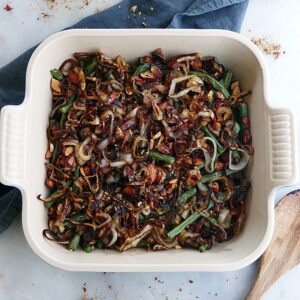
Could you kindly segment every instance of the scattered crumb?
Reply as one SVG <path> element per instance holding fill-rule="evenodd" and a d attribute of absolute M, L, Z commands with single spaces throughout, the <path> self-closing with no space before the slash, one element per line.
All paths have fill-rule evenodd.
<path fill-rule="evenodd" d="M 226 279 L 227 283 L 229 280 L 230 279 Z"/>
<path fill-rule="evenodd" d="M 143 13 L 140 11 L 139 10 L 138 15 L 141 15 Z"/>
<path fill-rule="evenodd" d="M 154 277 L 154 280 L 158 282 L 159 283 L 164 284 L 164 281 L 161 281 L 158 277 Z"/>
<path fill-rule="evenodd" d="M 130 8 L 131 12 L 135 13 L 137 9 L 137 5 L 135 5 Z"/>
<path fill-rule="evenodd" d="M 180 287 L 179 289 L 180 293 L 182 290 Z"/>
<path fill-rule="evenodd" d="M 235 277 L 236 281 L 238 278 L 239 277 Z"/>
<path fill-rule="evenodd" d="M 142 25 L 145 27 L 147 27 L 147 24 L 144 22 L 142 22 Z"/>
<path fill-rule="evenodd" d="M 216 296 L 218 296 L 218 293 L 213 294 Z"/>
<path fill-rule="evenodd" d="M 6 4 L 3 9 L 7 11 L 8 12 L 14 9 L 13 8 L 13 7 L 8 4 Z"/>
<path fill-rule="evenodd" d="M 154 8 L 152 7 L 149 8 L 151 9 L 149 10 L 154 11 Z"/>
<path fill-rule="evenodd" d="M 282 46 L 278 43 L 273 42 L 268 40 L 267 39 L 266 37 L 262 38 L 256 38 L 252 37 L 251 40 L 258 48 L 262 50 L 265 54 L 273 56 L 274 59 L 278 59 L 281 54 L 285 54 L 285 51 L 282 52 L 281 50 Z"/>
<path fill-rule="evenodd" d="M 108 288 L 111 289 L 112 289 L 112 285 L 109 285 Z"/>
<path fill-rule="evenodd" d="M 166 298 L 164 299 L 166 300 L 170 299 L 168 298 L 168 294 L 166 293 L 161 293 L 161 296 Z"/>
<path fill-rule="evenodd" d="M 189 284 L 190 282 L 192 285 L 193 281 L 194 280 L 189 280 Z"/>
<path fill-rule="evenodd" d="M 96 13 L 100 13 L 98 12 L 102 11 L 98 8 L 96 8 L 95 11 Z"/>
<path fill-rule="evenodd" d="M 82 288 L 83 290 L 82 300 L 93 300 L 93 298 L 91 297 L 89 297 L 88 293 L 87 295 L 86 283 L 84 283 Z"/>
<path fill-rule="evenodd" d="M 40 15 L 41 18 L 46 18 L 51 16 L 48 14 L 48 13 L 42 12 Z"/>

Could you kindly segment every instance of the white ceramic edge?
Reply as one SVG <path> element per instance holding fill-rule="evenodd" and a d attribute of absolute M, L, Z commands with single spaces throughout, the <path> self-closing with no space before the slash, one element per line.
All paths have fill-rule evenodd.
<path fill-rule="evenodd" d="M 198 265 L 196 264 L 192 265 L 188 264 L 179 266 L 175 265 L 154 264 L 150 265 L 143 264 L 135 265 L 131 264 L 125 265 L 102 265 L 91 268 L 89 264 L 79 266 L 75 264 L 54 259 L 37 246 L 32 238 L 29 227 L 27 223 L 26 213 L 28 206 L 25 190 L 23 186 L 18 184 L 17 187 L 21 190 L 23 199 L 22 223 L 26 239 L 33 250 L 38 256 L 51 265 L 67 270 L 74 271 L 113 271 L 130 272 L 141 271 L 145 272 L 160 271 L 165 272 L 174 271 L 229 271 L 242 268 L 248 265 L 257 259 L 265 250 L 271 239 L 274 227 L 274 202 L 276 186 L 269 184 L 270 190 L 267 201 L 267 209 L 268 219 L 267 228 L 263 239 L 256 249 L 249 255 L 240 260 L 233 263 L 222 264 Z M 27 99 L 30 99 L 31 89 L 29 80 L 33 65 L 35 60 L 47 45 L 58 39 L 74 35 L 80 35 L 93 36 L 102 34 L 130 36 L 135 35 L 150 35 L 175 36 L 180 34 L 184 34 L 190 36 L 216 36 L 225 37 L 236 40 L 250 49 L 256 57 L 260 65 L 263 76 L 263 92 L 269 116 L 272 110 L 269 100 L 268 87 L 268 74 L 264 58 L 257 48 L 251 41 L 239 34 L 230 31 L 222 30 L 172 29 L 113 29 L 74 29 L 60 32 L 51 36 L 39 45 L 32 55 L 27 68 L 26 77 L 26 88 L 25 99 L 22 105 L 26 108 Z M 297 181 L 297 175 L 289 183 L 290 186 Z M 294 129 L 292 132 L 293 138 L 297 138 Z"/>

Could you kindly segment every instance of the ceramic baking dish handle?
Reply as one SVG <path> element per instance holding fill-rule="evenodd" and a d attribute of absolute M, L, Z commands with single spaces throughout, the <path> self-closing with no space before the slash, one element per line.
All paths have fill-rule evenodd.
<path fill-rule="evenodd" d="M 273 188 L 276 188 L 295 184 L 298 180 L 297 144 L 296 125 L 294 113 L 290 110 L 285 108 L 272 108 L 270 111 L 269 121 L 271 142 L 270 143 L 271 162 L 270 166 L 271 170 L 270 174 L 271 176 L 271 184 Z"/>
<path fill-rule="evenodd" d="M 4 184 L 18 187 L 22 186 L 22 182 L 24 181 L 25 172 L 24 168 L 25 164 L 25 143 L 26 139 L 25 135 L 26 131 L 26 122 L 25 105 L 17 105 L 19 106 L 9 105 L 2 108 L 0 115 L 0 181 Z"/>

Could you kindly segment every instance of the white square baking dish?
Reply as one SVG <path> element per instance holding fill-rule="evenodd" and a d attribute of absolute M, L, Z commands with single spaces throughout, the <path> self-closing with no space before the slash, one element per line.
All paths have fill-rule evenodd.
<path fill-rule="evenodd" d="M 266 66 L 257 48 L 247 39 L 238 34 L 220 30 L 163 30 L 152 29 L 144 30 L 110 30 L 106 29 L 92 30 L 66 30 L 50 37 L 39 46 L 32 56 L 28 66 L 26 78 L 26 93 L 24 102 L 19 106 L 6 106 L 1 110 L 0 131 L 0 179 L 2 183 L 15 186 L 21 190 L 23 199 L 22 219 L 24 232 L 28 242 L 37 255 L 50 264 L 60 268 L 77 271 L 226 271 L 244 267 L 258 258 L 266 248 L 271 238 L 274 225 L 274 195 L 278 187 L 294 184 L 298 180 L 295 122 L 293 113 L 288 109 L 270 108 L 268 96 L 268 82 Z M 228 242 L 215 245 L 211 250 L 204 253 L 187 249 L 152 252 L 136 249 L 123 253 L 107 250 L 99 250 L 89 254 L 79 250 L 74 252 L 67 251 L 64 247 L 43 238 L 42 232 L 47 226 L 47 213 L 41 202 L 37 200 L 37 195 L 47 193 L 44 183 L 45 177 L 45 153 L 47 146 L 46 127 L 51 106 L 50 71 L 75 52 L 93 51 L 101 49 L 109 56 L 121 54 L 130 61 L 160 47 L 167 56 L 196 52 L 215 56 L 227 67 L 231 68 L 239 79 L 244 90 L 249 89 L 253 92 L 249 100 L 253 139 L 255 152 L 249 171 L 252 187 L 248 196 L 247 219 L 245 227 L 241 234 Z"/>

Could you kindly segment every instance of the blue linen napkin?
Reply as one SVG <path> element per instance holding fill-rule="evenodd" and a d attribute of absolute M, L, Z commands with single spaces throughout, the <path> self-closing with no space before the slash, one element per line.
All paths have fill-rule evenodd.
<path fill-rule="evenodd" d="M 216 29 L 225 29 L 239 32 L 248 4 L 248 0 L 178 0 L 173 1 L 151 0 L 125 0 L 109 9 L 85 18 L 76 24 L 68 28 L 146 28 L 177 28 Z M 25 84 L 25 76 L 27 64 L 30 57 L 35 48 L 33 47 L 4 67 L 0 69 L 0 108 L 9 104 L 19 104 L 24 100 Z M 0 233 L 6 230 L 21 210 L 21 195 L 18 189 L 5 186 L 0 183 Z M 135 13 L 131 11 L 131 7 L 137 5 L 137 9 Z M 139 11 L 143 13 L 138 14 Z"/>

